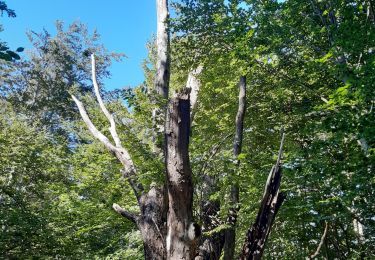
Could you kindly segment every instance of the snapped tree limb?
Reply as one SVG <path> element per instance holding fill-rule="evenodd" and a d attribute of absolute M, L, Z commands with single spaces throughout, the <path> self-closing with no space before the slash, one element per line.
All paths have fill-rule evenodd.
<path fill-rule="evenodd" d="M 240 259 L 261 259 L 264 251 L 265 245 L 277 213 L 286 196 L 280 192 L 280 187 L 282 174 L 281 167 L 281 160 L 285 134 L 283 133 L 276 163 L 272 168 L 269 174 L 265 187 L 265 189 L 255 223 L 252 226 L 248 231 L 246 237 L 240 257 Z"/>
<path fill-rule="evenodd" d="M 122 216 L 126 218 L 132 222 L 136 224 L 138 219 L 138 216 L 132 213 L 127 211 L 117 204 L 115 203 L 114 202 L 113 206 L 112 206 L 115 211 Z"/>

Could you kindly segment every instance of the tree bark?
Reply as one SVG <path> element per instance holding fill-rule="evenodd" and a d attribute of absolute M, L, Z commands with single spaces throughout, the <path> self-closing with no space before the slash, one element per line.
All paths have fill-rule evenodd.
<path fill-rule="evenodd" d="M 231 226 L 225 232 L 224 257 L 225 260 L 230 260 L 234 258 L 235 246 L 235 228 L 237 217 L 239 198 L 239 186 L 237 181 L 235 181 L 231 188 L 230 199 L 230 204 L 234 206 L 230 208 L 228 216 L 227 223 Z M 235 125 L 236 125 L 234 141 L 233 148 L 233 154 L 236 166 L 238 167 L 239 165 L 238 157 L 241 152 L 242 148 L 243 133 L 244 119 L 246 108 L 246 77 L 241 75 L 239 85 L 239 102 Z"/>
<path fill-rule="evenodd" d="M 285 135 L 283 134 L 280 146 L 277 162 L 272 168 L 269 174 L 262 199 L 260 208 L 257 215 L 256 221 L 248 231 L 246 237 L 240 259 L 261 259 L 267 239 L 269 235 L 277 213 L 281 205 L 285 198 L 285 195 L 278 190 L 280 190 L 281 176 L 282 178 L 281 163 L 282 149 L 284 141 Z"/>
<path fill-rule="evenodd" d="M 189 94 L 185 92 L 177 95 L 169 103 L 167 114 L 165 135 L 167 147 L 166 154 L 167 182 L 169 207 L 167 222 L 167 236 L 166 240 L 167 254 L 168 259 L 193 259 L 195 252 L 194 243 L 196 239 L 195 226 L 192 220 L 193 189 L 192 178 L 192 174 L 190 166 L 188 149 L 190 129 L 190 105 Z"/>
<path fill-rule="evenodd" d="M 167 221 L 166 217 L 168 208 L 164 189 L 155 187 L 152 187 L 148 193 L 143 195 L 140 199 L 140 217 L 138 218 L 137 225 L 142 235 L 143 243 L 144 247 L 145 259 L 167 259 L 167 255 L 165 242 L 166 236 L 166 225 Z"/>

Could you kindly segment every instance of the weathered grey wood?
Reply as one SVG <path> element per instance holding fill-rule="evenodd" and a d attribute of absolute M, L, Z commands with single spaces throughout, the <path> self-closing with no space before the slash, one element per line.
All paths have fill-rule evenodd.
<path fill-rule="evenodd" d="M 115 122 L 113 117 L 107 109 L 101 97 L 96 79 L 95 64 L 95 58 L 92 54 L 92 79 L 94 87 L 94 91 L 100 108 L 110 122 L 110 132 L 115 142 L 115 145 L 103 134 L 97 129 L 90 119 L 82 103 L 73 94 L 72 97 L 76 104 L 83 120 L 94 137 L 98 139 L 109 151 L 113 153 L 122 164 L 124 168 L 121 172 L 128 181 L 133 190 L 138 202 L 140 213 L 139 215 L 129 212 L 124 209 L 117 204 L 113 204 L 113 209 L 122 216 L 136 224 L 142 235 L 144 245 L 145 259 L 166 259 L 166 252 L 164 243 L 166 235 L 166 222 L 167 204 L 165 200 L 166 197 L 164 189 L 151 188 L 149 192 L 145 193 L 142 184 L 138 181 L 136 168 L 132 159 L 128 151 L 122 145 L 116 130 Z"/>
<path fill-rule="evenodd" d="M 114 154 L 124 167 L 123 174 L 128 180 L 137 198 L 138 199 L 143 190 L 142 186 L 137 180 L 137 175 L 135 166 L 127 149 L 122 146 L 116 130 L 115 122 L 113 117 L 110 113 L 105 106 L 100 94 L 99 89 L 96 78 L 95 57 L 94 55 L 91 55 L 92 72 L 92 81 L 94 86 L 94 90 L 97 100 L 102 111 L 110 122 L 110 126 L 109 130 L 115 142 L 114 146 L 109 139 L 97 129 L 90 119 L 85 109 L 83 104 L 72 94 L 72 98 L 75 102 L 79 110 L 81 116 L 83 120 L 94 137 L 98 139 L 106 148 Z"/>
<path fill-rule="evenodd" d="M 95 58 L 94 54 L 91 54 L 92 75 L 92 80 L 94 88 L 94 90 L 97 100 L 102 111 L 109 121 L 110 123 L 110 127 L 109 129 L 113 139 L 114 139 L 116 147 L 122 147 L 121 144 L 120 139 L 117 133 L 116 128 L 115 122 L 113 117 L 109 112 L 105 106 L 100 94 L 100 92 L 96 77 L 96 69 Z"/>
<path fill-rule="evenodd" d="M 138 218 L 137 225 L 142 235 L 143 245 L 144 245 L 145 259 L 151 259 L 149 260 L 158 259 L 167 259 L 166 244 L 165 246 L 166 234 L 167 212 L 168 208 L 166 192 L 164 188 L 152 187 L 148 193 L 141 196 L 139 203 L 140 207 L 140 217 Z"/>
<path fill-rule="evenodd" d="M 155 120 L 158 129 L 164 129 L 165 140 L 163 147 L 165 162 L 166 176 L 164 185 L 155 185 L 147 192 L 139 181 L 136 167 L 127 149 L 123 147 L 116 130 L 115 120 L 103 102 L 96 79 L 95 64 L 95 57 L 92 55 L 92 78 L 96 97 L 100 108 L 111 124 L 109 129 L 114 143 L 106 136 L 97 129 L 90 119 L 82 103 L 75 96 L 71 96 L 76 103 L 83 120 L 94 137 L 98 139 L 123 165 L 122 174 L 128 181 L 133 190 L 138 202 L 139 213 L 130 212 L 115 203 L 112 208 L 120 215 L 135 223 L 141 233 L 144 246 L 145 259 L 195 259 L 200 235 L 200 228 L 193 220 L 192 208 L 193 204 L 193 189 L 192 174 L 189 159 L 189 147 L 190 127 L 193 117 L 189 110 L 195 110 L 200 84 L 196 77 L 200 72 L 198 67 L 193 73 L 188 84 L 192 84 L 189 91 L 185 90 L 171 99 L 167 106 L 163 105 L 154 111 L 155 119 L 158 114 L 162 121 Z M 158 23 L 157 44 L 157 55 L 155 85 L 155 91 L 167 104 L 169 88 L 170 68 L 170 59 L 169 55 L 170 43 L 168 27 L 168 0 L 157 0 Z M 264 244 L 277 211 L 283 199 L 278 192 L 278 186 L 280 182 L 278 175 L 280 159 L 271 172 L 264 197 L 271 196 L 271 201 L 262 202 L 260 213 L 256 223 L 265 224 L 262 215 L 266 215 L 266 226 L 268 230 L 259 238 L 251 234 L 248 238 L 254 237 Z M 240 84 L 239 107 L 236 119 L 236 131 L 233 152 L 235 159 L 241 152 L 246 96 L 246 79 L 242 76 Z M 197 257 L 218 257 L 223 245 L 224 235 L 218 233 L 218 237 L 207 238 L 199 250 L 204 254 Z M 238 185 L 234 184 L 230 198 L 235 206 L 238 202 Z M 237 215 L 237 207 L 232 215 L 234 222 L 229 218 L 234 227 Z M 189 92 L 193 92 L 193 100 L 190 105 Z M 277 187 L 276 202 L 274 194 L 275 184 Z M 244 248 L 253 244 L 246 242 Z M 269 208 L 274 209 L 270 214 Z M 214 245 L 217 249 L 211 250 Z"/>
<path fill-rule="evenodd" d="M 154 88 L 151 92 L 151 101 L 155 106 L 152 112 L 153 130 L 152 136 L 153 146 L 153 151 L 161 157 L 165 155 L 165 141 L 163 138 L 166 111 L 166 107 L 168 99 L 170 75 L 170 46 L 169 23 L 169 17 L 168 0 L 156 0 L 157 14 L 157 29 L 156 46 L 157 50 L 156 61 L 156 72 L 154 82 Z"/>
<path fill-rule="evenodd" d="M 192 124 L 196 112 L 196 108 L 198 103 L 198 95 L 201 87 L 201 83 L 198 77 L 202 73 L 203 67 L 204 66 L 198 66 L 197 68 L 189 72 L 187 81 L 186 85 L 186 89 L 190 89 L 190 104 L 191 102 L 190 108 L 190 112 L 191 124 Z"/>
<path fill-rule="evenodd" d="M 137 223 L 138 216 L 137 215 L 126 210 L 122 208 L 122 207 L 115 203 L 113 203 L 112 207 L 117 213 L 126 218 L 135 224 Z"/>
<path fill-rule="evenodd" d="M 327 235 L 328 229 L 328 224 L 329 223 L 325 222 L 325 226 L 324 231 L 322 235 L 319 243 L 317 248 L 314 253 L 313 253 L 307 258 L 309 259 L 313 259 L 318 256 L 323 245 Z"/>
<path fill-rule="evenodd" d="M 170 73 L 170 46 L 169 25 L 169 21 L 168 0 L 156 0 L 157 10 L 157 53 L 156 68 L 155 87 L 155 91 L 161 96 L 166 99 L 168 98 L 169 87 Z"/>

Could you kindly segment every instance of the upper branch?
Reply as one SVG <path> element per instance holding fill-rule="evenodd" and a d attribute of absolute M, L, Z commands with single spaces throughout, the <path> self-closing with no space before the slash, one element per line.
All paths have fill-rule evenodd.
<path fill-rule="evenodd" d="M 95 57 L 93 53 L 92 55 L 91 53 L 92 76 L 92 80 L 94 87 L 95 94 L 100 107 L 102 111 L 110 122 L 110 127 L 109 129 L 117 147 L 121 147 L 121 142 L 116 130 L 116 127 L 114 119 L 105 106 L 103 101 L 100 95 L 99 87 L 97 82 L 96 75 Z"/>
<path fill-rule="evenodd" d="M 90 119 L 82 103 L 73 95 L 71 95 L 79 110 L 81 116 L 84 122 L 85 122 L 93 136 L 102 142 L 106 147 L 106 148 L 115 153 L 117 150 L 117 148 L 112 144 L 108 138 L 97 129 Z"/>
<path fill-rule="evenodd" d="M 170 50 L 169 22 L 168 0 L 160 0 L 156 1 L 157 7 L 157 56 L 156 67 L 155 88 L 156 92 L 164 98 L 167 99 L 169 90 L 170 70 L 170 58 L 169 54 Z"/>
<path fill-rule="evenodd" d="M 91 57 L 92 67 L 92 80 L 94 87 L 95 94 L 100 107 L 102 111 L 110 122 L 110 127 L 109 129 L 114 141 L 115 141 L 115 145 L 111 143 L 109 139 L 97 129 L 90 119 L 85 109 L 83 104 L 73 95 L 71 96 L 77 105 L 82 118 L 88 127 L 93 136 L 99 140 L 104 144 L 106 148 L 112 152 L 122 164 L 124 166 L 125 170 L 123 174 L 128 180 L 138 200 L 140 195 L 143 191 L 143 186 L 137 181 L 135 165 L 127 149 L 122 146 L 120 139 L 117 133 L 114 119 L 105 106 L 102 97 L 100 96 L 99 87 L 96 78 L 95 57 L 92 53 Z"/>
<path fill-rule="evenodd" d="M 195 69 L 189 72 L 188 79 L 187 78 L 186 88 L 191 90 L 190 93 L 190 104 L 191 102 L 190 109 L 190 119 L 192 125 L 192 121 L 193 122 L 196 110 L 198 98 L 198 95 L 201 87 L 201 83 L 198 77 L 202 72 L 203 68 L 204 67 L 200 65 Z"/>

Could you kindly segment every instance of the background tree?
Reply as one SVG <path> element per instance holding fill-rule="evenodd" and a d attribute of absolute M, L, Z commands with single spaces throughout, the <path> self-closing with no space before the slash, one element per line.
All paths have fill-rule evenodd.
<path fill-rule="evenodd" d="M 18 50 L 14 51 L 10 50 L 8 46 L 7 47 L 7 43 L 0 41 L 0 59 L 3 60 L 10 61 L 19 60 L 20 58 L 20 56 L 16 53 L 18 52 L 22 52 L 23 50 L 22 46 L 16 49 Z M 14 10 L 10 9 L 4 1 L 0 1 L 0 12 L 2 17 L 6 12 L 7 16 L 12 18 L 16 17 L 16 14 Z M 0 32 L 4 30 L 3 29 L 1 25 L 0 26 Z"/>

